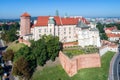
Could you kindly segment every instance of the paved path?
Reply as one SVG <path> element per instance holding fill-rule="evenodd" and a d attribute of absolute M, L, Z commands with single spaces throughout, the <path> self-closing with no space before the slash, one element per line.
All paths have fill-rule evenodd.
<path fill-rule="evenodd" d="M 120 69 L 119 65 L 120 59 L 120 55 L 119 52 L 115 60 L 113 67 L 113 80 L 119 80 L 119 67 Z"/>
<path fill-rule="evenodd" d="M 109 76 L 108 80 L 120 80 L 120 54 L 119 50 L 120 48 L 118 48 L 118 51 L 113 57 L 110 64 Z"/>
<path fill-rule="evenodd" d="M 1 52 L 5 51 L 6 46 L 4 44 L 3 40 L 0 39 L 0 52 L 3 53 Z M 11 72 L 10 71 L 9 79 L 12 80 L 18 80 L 18 79 L 12 76 Z"/>

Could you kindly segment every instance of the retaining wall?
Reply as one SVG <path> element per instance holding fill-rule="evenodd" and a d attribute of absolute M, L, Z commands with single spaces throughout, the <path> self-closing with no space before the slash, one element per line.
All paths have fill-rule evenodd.
<path fill-rule="evenodd" d="M 79 69 L 85 68 L 100 67 L 101 67 L 100 55 L 98 54 L 88 54 L 76 56 L 71 59 L 69 58 L 64 54 L 60 51 L 59 56 L 60 61 L 62 66 L 66 72 L 70 77 L 76 74 Z"/>

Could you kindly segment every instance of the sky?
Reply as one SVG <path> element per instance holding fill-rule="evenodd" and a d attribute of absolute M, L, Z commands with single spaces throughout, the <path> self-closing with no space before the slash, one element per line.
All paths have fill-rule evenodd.
<path fill-rule="evenodd" d="M 27 12 L 33 17 L 42 16 L 46 16 L 50 15 L 52 16 L 56 15 L 56 10 L 58 10 L 60 16 L 65 16 L 66 13 L 69 16 L 75 16 L 92 17 L 120 17 L 120 0 L 0 0 L 0 18 L 19 18 L 21 14 L 25 13 L 23 12 Z"/>

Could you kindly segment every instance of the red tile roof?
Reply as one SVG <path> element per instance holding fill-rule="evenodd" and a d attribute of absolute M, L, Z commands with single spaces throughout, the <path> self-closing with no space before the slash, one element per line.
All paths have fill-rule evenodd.
<path fill-rule="evenodd" d="M 58 16 L 54 16 L 55 22 L 56 20 L 56 25 L 76 25 L 78 23 L 79 19 L 84 22 L 84 23 L 88 24 L 90 22 L 86 22 L 88 21 L 84 18 L 80 18 L 82 19 L 78 18 L 62 18 Z M 37 19 L 37 23 L 33 26 L 47 26 L 48 24 L 48 22 L 49 16 L 39 16 Z"/>
<path fill-rule="evenodd" d="M 83 17 L 82 16 L 81 21 L 82 21 L 86 24 L 90 24 L 90 22 L 89 22 Z"/>
<path fill-rule="evenodd" d="M 49 16 L 39 16 L 37 19 L 37 23 L 33 26 L 47 26 L 48 24 L 48 22 Z"/>
<path fill-rule="evenodd" d="M 105 30 L 111 30 L 109 31 L 115 30 L 118 28 L 116 26 L 112 26 L 114 27 L 105 28 Z"/>
<path fill-rule="evenodd" d="M 120 37 L 120 34 L 116 34 L 110 33 L 106 35 L 108 36 L 106 37 L 110 37 L 108 38 L 113 37 Z"/>
<path fill-rule="evenodd" d="M 22 14 L 21 17 L 31 17 L 29 16 L 31 15 L 26 12 Z"/>
<path fill-rule="evenodd" d="M 118 46 L 118 45 L 109 41 L 105 40 L 101 40 L 102 46 L 100 49 L 101 49 L 107 46 L 108 47 L 113 48 L 117 48 Z"/>

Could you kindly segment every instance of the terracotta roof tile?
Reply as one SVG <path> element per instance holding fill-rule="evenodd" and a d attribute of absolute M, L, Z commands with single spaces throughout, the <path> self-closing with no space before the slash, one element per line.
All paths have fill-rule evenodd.
<path fill-rule="evenodd" d="M 22 14 L 21 17 L 31 17 L 29 16 L 31 15 L 26 12 Z"/>
<path fill-rule="evenodd" d="M 55 22 L 56 20 L 56 25 L 74 25 L 78 24 L 79 19 L 83 21 L 84 23 L 88 24 L 90 22 L 86 22 L 88 21 L 84 18 L 80 19 L 81 18 L 62 18 L 58 16 L 54 16 Z M 33 25 L 36 26 L 47 26 L 48 24 L 48 20 L 50 16 L 39 16 L 37 19 L 37 23 Z"/>
<path fill-rule="evenodd" d="M 110 33 L 106 35 L 108 36 L 106 37 L 110 37 L 108 38 L 113 37 L 120 37 L 120 34 L 116 34 Z"/>
<path fill-rule="evenodd" d="M 105 30 L 111 30 L 109 31 L 115 30 L 118 28 L 116 26 L 112 26 L 114 27 L 105 28 Z"/>

